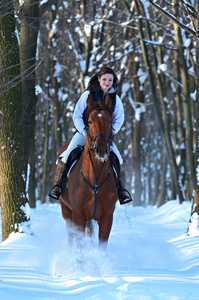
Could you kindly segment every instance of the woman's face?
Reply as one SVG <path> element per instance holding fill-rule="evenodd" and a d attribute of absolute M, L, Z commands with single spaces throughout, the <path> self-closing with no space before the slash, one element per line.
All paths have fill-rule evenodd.
<path fill-rule="evenodd" d="M 105 92 L 103 93 L 107 93 L 109 89 L 110 89 L 113 84 L 113 82 L 114 78 L 112 74 L 107 74 L 109 73 L 105 74 L 100 77 L 98 77 L 98 79 L 101 89 Z"/>

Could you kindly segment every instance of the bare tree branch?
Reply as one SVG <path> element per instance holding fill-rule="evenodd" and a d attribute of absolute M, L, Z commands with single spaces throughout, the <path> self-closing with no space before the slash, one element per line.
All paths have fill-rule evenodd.
<path fill-rule="evenodd" d="M 136 39 L 144 41 L 146 43 L 151 44 L 155 46 L 161 46 L 166 48 L 167 49 L 177 51 L 178 49 L 177 47 L 173 47 L 167 44 L 154 41 L 149 41 L 151 40 L 144 39 L 139 36 L 135 34 L 134 35 Z M 103 20 L 105 22 L 109 23 L 122 27 L 127 27 L 132 29 L 136 29 L 137 31 L 137 27 L 134 27 L 126 25 L 126 23 L 120 23 L 120 24 L 116 22 L 112 21 L 102 18 L 101 20 Z M 145 19 L 146 21 L 146 18 Z"/>
<path fill-rule="evenodd" d="M 182 2 L 183 7 L 185 10 L 185 11 L 189 16 L 190 22 L 191 22 L 193 27 L 195 31 L 196 33 L 197 31 L 197 30 L 195 26 L 195 24 L 191 16 L 191 13 L 187 5 L 187 3 L 185 4 L 183 0 L 180 0 L 181 4 Z"/>
<path fill-rule="evenodd" d="M 197 38 L 199 38 L 199 36 L 198 32 L 195 31 L 188 27 L 182 23 L 171 14 L 163 9 L 160 5 L 156 4 L 154 1 L 150 0 L 147 1 L 158 10 L 160 11 L 167 17 L 177 24 L 177 25 Z"/>

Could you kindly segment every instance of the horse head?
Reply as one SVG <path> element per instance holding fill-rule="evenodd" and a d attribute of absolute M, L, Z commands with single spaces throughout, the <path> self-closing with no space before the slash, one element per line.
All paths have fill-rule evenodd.
<path fill-rule="evenodd" d="M 95 159 L 100 162 L 108 161 L 107 160 L 109 156 L 110 147 L 112 136 L 112 129 L 113 113 L 111 107 L 111 99 L 109 95 L 106 95 L 105 99 L 105 103 L 97 102 L 99 103 L 93 103 L 90 94 L 87 101 L 87 109 L 84 120 L 87 128 L 87 137 L 89 141 L 90 145 L 89 149 L 93 148 L 95 152 Z"/>

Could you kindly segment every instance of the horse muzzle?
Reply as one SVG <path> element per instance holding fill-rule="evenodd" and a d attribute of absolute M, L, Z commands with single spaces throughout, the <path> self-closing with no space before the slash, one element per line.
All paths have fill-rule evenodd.
<path fill-rule="evenodd" d="M 97 146 L 96 144 L 94 148 L 95 152 L 95 157 L 97 161 L 102 162 L 107 161 L 109 156 L 110 150 L 110 148 L 107 144 L 105 148 L 104 145 L 102 146 L 98 144 Z"/>

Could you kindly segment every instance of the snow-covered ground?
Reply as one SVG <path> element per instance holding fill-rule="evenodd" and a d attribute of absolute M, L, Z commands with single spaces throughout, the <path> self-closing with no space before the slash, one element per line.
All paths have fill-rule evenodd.
<path fill-rule="evenodd" d="M 62 218 L 59 204 L 49 204 L 41 205 L 38 201 L 37 209 L 31 209 L 31 227 L 33 235 L 13 233 L 9 238 L 0 244 L 0 300 L 54 299 L 109 300 L 135 299 L 139 300 L 144 299 L 173 299 L 199 300 L 199 238 L 186 236 L 190 212 L 191 203 L 187 202 L 180 206 L 177 201 L 171 201 L 158 209 L 154 207 L 143 208 L 117 205 L 114 217 L 114 222 L 106 254 L 97 248 L 97 237 L 95 236 L 93 245 L 87 239 L 85 248 L 79 251 L 74 247 L 69 247 L 67 240 L 67 234 L 64 220 Z"/>

